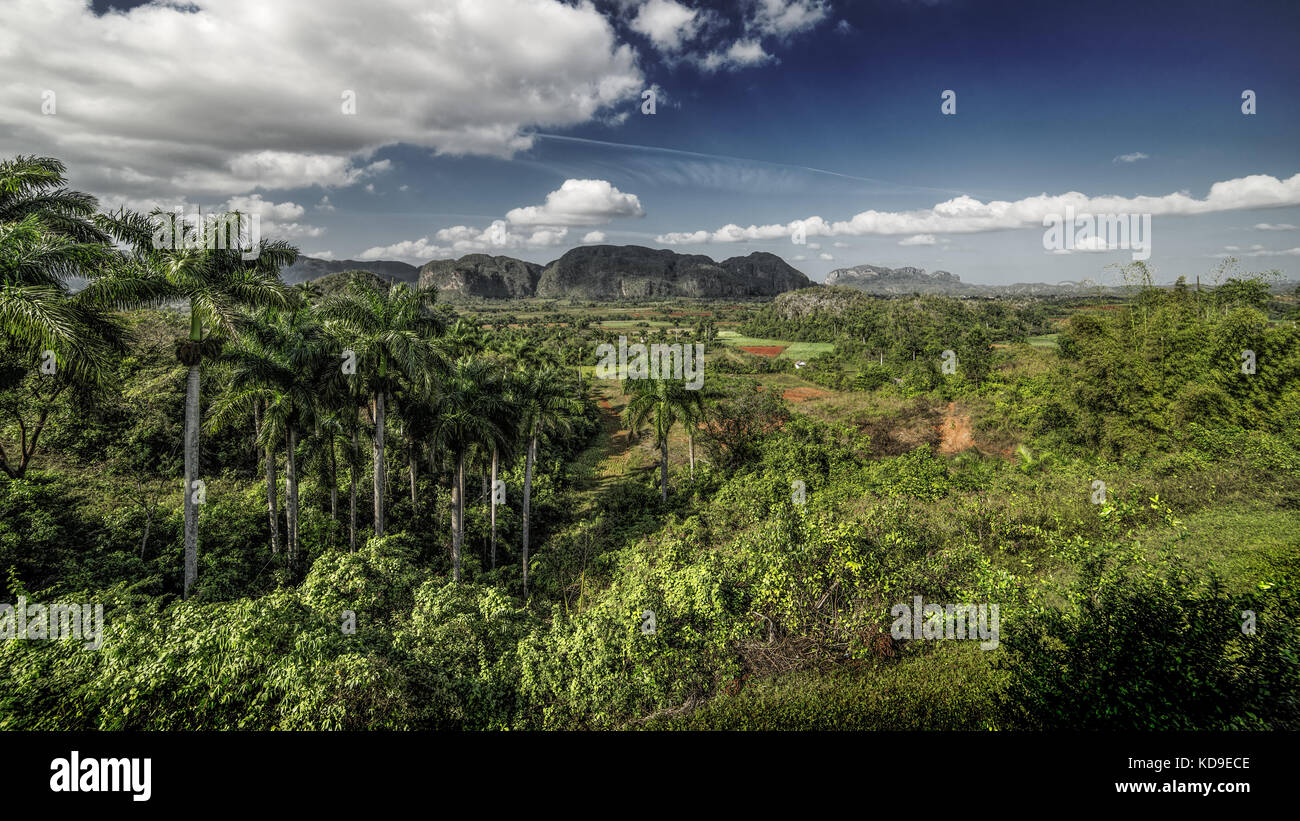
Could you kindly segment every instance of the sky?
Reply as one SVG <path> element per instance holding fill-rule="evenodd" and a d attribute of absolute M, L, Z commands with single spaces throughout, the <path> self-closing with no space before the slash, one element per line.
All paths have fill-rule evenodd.
<path fill-rule="evenodd" d="M 833 269 L 863 264 L 944 269 L 975 283 L 1118 281 L 1118 266 L 1144 256 L 1158 281 L 1212 277 L 1227 256 L 1240 272 L 1275 271 L 1300 280 L 1300 4 L 1294 0 L 1029 2 L 989 0 L 602 0 L 202 0 L 186 3 L 115 0 L 4 0 L 0 10 L 0 156 L 34 154 L 64 159 L 71 187 L 97 195 L 103 208 L 240 210 L 259 214 L 261 235 L 290 240 L 306 254 L 333 259 L 397 259 L 416 264 L 473 253 L 505 254 L 543 264 L 584 243 L 635 244 L 724 258 L 771 251 L 819 282 Z M 1149 249 L 1119 247 L 1095 237 L 1048 248 L 1045 220 L 1068 214 L 1150 217 Z"/>

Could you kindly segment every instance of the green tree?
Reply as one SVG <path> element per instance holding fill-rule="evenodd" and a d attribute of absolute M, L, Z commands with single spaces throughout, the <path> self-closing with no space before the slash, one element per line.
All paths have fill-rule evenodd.
<path fill-rule="evenodd" d="M 581 412 L 582 406 L 561 368 L 543 367 L 536 369 L 521 369 L 516 372 L 513 391 L 517 404 L 521 431 L 526 442 L 524 487 L 522 511 L 522 546 L 523 592 L 527 596 L 532 478 L 537 455 L 538 438 L 544 432 L 570 430 L 572 418 Z"/>
<path fill-rule="evenodd" d="M 671 430 L 679 422 L 689 428 L 692 420 L 702 418 L 703 403 L 699 392 L 687 389 L 682 381 L 669 379 L 637 379 L 623 382 L 624 391 L 630 398 L 624 410 L 624 415 L 630 430 L 637 432 L 644 426 L 648 425 L 655 438 L 655 445 L 660 451 L 660 469 L 661 499 L 666 501 L 668 484 L 668 442 Z M 693 433 L 687 430 L 691 437 L 693 462 Z"/>
<path fill-rule="evenodd" d="M 443 328 L 443 319 L 433 308 L 435 292 L 427 290 L 413 290 L 402 283 L 394 283 L 386 290 L 378 289 L 361 277 L 354 277 L 345 290 L 328 298 L 322 305 L 321 313 L 338 328 L 339 335 L 356 355 L 358 375 L 362 374 L 371 398 L 374 466 L 374 527 L 376 536 L 384 535 L 385 431 L 385 401 L 400 379 L 411 385 L 431 386 L 435 381 L 441 354 L 433 341 Z"/>
<path fill-rule="evenodd" d="M 176 344 L 176 357 L 187 368 L 184 498 L 185 543 L 183 595 L 188 597 L 198 573 L 198 507 L 200 403 L 200 383 L 203 359 L 211 359 L 220 351 L 223 340 L 240 336 L 239 307 L 283 306 L 288 300 L 278 270 L 295 262 L 299 251 L 287 243 L 260 238 L 256 247 L 246 252 L 239 248 L 245 215 L 235 212 L 189 220 L 161 211 L 152 212 L 151 219 L 122 208 L 100 223 L 109 233 L 130 246 L 133 260 L 144 269 L 155 288 L 154 299 L 185 299 L 190 311 L 190 335 Z"/>
<path fill-rule="evenodd" d="M 461 581 L 461 562 L 464 539 L 465 501 L 464 477 L 467 457 L 472 449 L 479 448 L 489 452 L 505 443 L 510 432 L 502 422 L 503 410 L 508 403 L 500 373 L 491 362 L 462 356 L 451 368 L 439 390 L 433 424 L 433 440 L 450 451 L 455 467 L 452 491 L 452 541 L 453 581 Z"/>

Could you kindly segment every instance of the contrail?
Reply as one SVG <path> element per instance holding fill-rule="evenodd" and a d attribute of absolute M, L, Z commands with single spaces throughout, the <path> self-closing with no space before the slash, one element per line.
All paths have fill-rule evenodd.
<path fill-rule="evenodd" d="M 765 165 L 799 170 L 862 182 L 894 186 L 899 188 L 959 195 L 971 192 L 898 183 L 892 181 L 875 178 L 868 178 L 807 166 L 699 152 L 656 146 L 623 143 L 538 132 L 525 135 L 552 140 L 612 147 L 736 162 Z"/>

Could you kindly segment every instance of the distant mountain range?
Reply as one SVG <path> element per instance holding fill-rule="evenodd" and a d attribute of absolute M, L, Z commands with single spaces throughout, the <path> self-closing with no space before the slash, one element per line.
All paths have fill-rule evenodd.
<path fill-rule="evenodd" d="M 418 268 L 401 262 L 381 261 L 325 260 L 303 256 L 282 271 L 282 279 L 291 284 L 352 270 L 367 271 L 383 279 L 401 281 L 437 290 L 441 299 L 519 299 L 537 297 L 598 301 L 684 297 L 715 298 L 765 297 L 813 285 L 805 275 L 774 254 L 758 252 L 717 262 L 706 256 L 682 254 L 638 246 L 591 245 L 574 248 L 549 264 L 541 265 L 505 256 L 470 254 L 457 259 L 434 260 Z"/>
<path fill-rule="evenodd" d="M 1040 296 L 1096 293 L 1098 286 L 1070 282 L 1050 283 L 1022 283 L 998 286 L 963 283 L 957 275 L 941 270 L 928 273 L 923 269 L 913 267 L 889 268 L 870 264 L 832 270 L 824 283 L 828 286 L 843 286 L 878 295 L 903 295 L 915 293 L 961 296 Z M 1119 288 L 1100 286 L 1103 293 L 1118 292 Z"/>
<path fill-rule="evenodd" d="M 660 299 L 678 297 L 713 298 L 768 297 L 817 285 L 774 253 L 758 252 L 717 262 L 708 257 L 639 246 L 590 245 L 577 247 L 544 265 L 505 256 L 469 254 L 457 259 L 434 260 L 419 267 L 400 261 L 328 260 L 304 256 L 280 272 L 287 284 L 325 279 L 332 289 L 342 283 L 337 274 L 349 271 L 368 271 L 380 280 L 401 282 L 436 289 L 441 299 L 524 299 L 534 297 L 594 301 Z M 956 296 L 1039 296 L 1123 293 L 1123 287 L 1072 282 L 989 285 L 963 283 L 957 275 L 941 270 L 930 272 L 914 267 L 891 268 L 867 264 L 830 271 L 824 285 L 850 288 L 872 295 L 893 296 L 917 293 Z M 1291 292 L 1295 283 L 1274 284 L 1273 290 Z"/>
<path fill-rule="evenodd" d="M 290 285 L 321 278 L 326 275 L 355 270 L 368 271 L 387 280 L 395 280 L 415 284 L 419 276 L 419 269 L 415 266 L 399 261 L 383 261 L 329 260 L 307 256 L 299 256 L 293 264 L 282 269 L 280 273 L 283 281 Z"/>

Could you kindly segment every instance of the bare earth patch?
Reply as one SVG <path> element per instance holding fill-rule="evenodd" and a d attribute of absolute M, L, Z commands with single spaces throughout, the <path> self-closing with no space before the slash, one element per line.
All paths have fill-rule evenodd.
<path fill-rule="evenodd" d="M 784 351 L 787 346 L 739 346 L 741 350 L 750 353 L 771 358 L 776 358 Z"/>
<path fill-rule="evenodd" d="M 939 427 L 941 438 L 939 449 L 941 453 L 952 454 L 967 450 L 975 445 L 969 414 L 958 414 L 956 410 L 956 403 L 950 401 Z"/>

